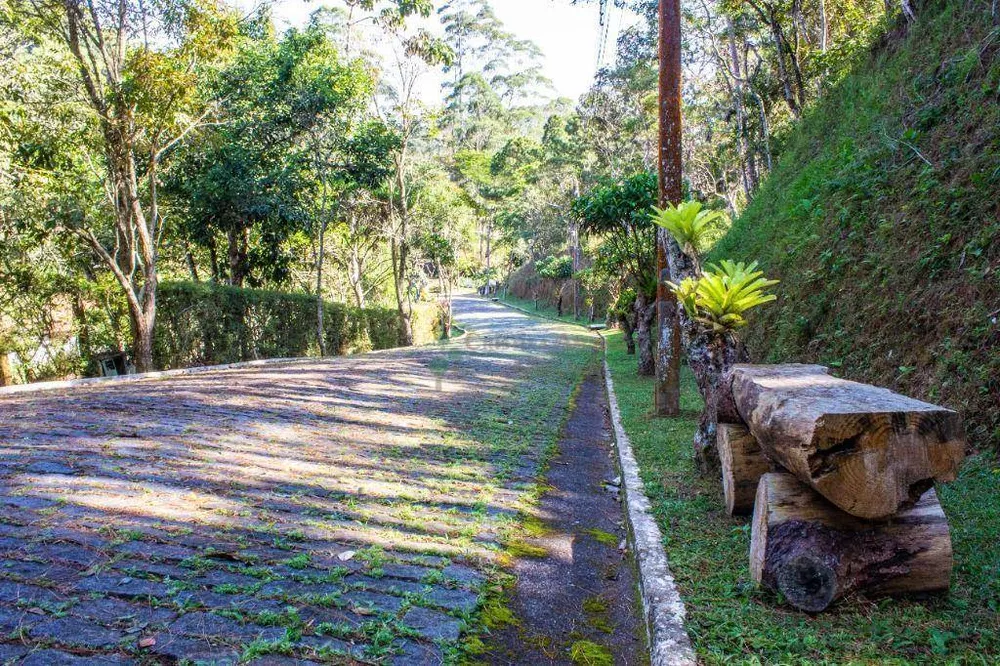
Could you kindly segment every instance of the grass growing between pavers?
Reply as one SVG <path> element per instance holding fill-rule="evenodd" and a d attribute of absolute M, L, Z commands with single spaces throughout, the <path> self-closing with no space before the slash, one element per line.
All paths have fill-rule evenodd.
<path fill-rule="evenodd" d="M 510 487 L 520 493 L 519 512 L 510 516 L 500 531 L 501 546 L 493 566 L 489 568 L 485 599 L 479 611 L 469 620 L 467 632 L 460 646 L 445 652 L 446 659 L 453 663 L 476 663 L 485 649 L 482 636 L 490 630 L 517 624 L 519 620 L 506 606 L 514 581 L 508 570 L 519 557 L 546 557 L 545 550 L 527 543 L 526 539 L 545 531 L 544 525 L 533 513 L 533 508 L 546 489 L 544 478 L 549 460 L 555 455 L 559 439 L 587 366 L 599 362 L 600 347 L 595 336 L 577 327 L 561 326 L 557 330 L 566 343 L 551 358 L 540 358 L 510 398 L 486 405 L 468 430 L 468 439 L 477 444 L 472 447 L 490 451 L 496 473 L 486 484 L 484 495 Z"/>
<path fill-rule="evenodd" d="M 635 375 L 635 356 L 627 356 L 620 332 L 608 334 L 608 360 L 623 421 L 638 461 L 645 487 L 664 538 L 670 565 L 687 608 L 688 629 L 700 660 L 706 663 L 793 664 L 993 664 L 1000 659 L 1000 465 L 989 454 L 979 454 L 967 460 L 957 481 L 938 490 L 951 526 L 956 561 L 951 594 L 922 600 L 846 598 L 828 612 L 813 616 L 793 610 L 772 593 L 754 588 L 750 578 L 748 559 L 750 528 L 748 519 L 731 518 L 725 514 L 720 481 L 699 476 L 693 463 L 691 443 L 701 404 L 691 373 L 685 369 L 682 390 L 682 418 L 658 419 L 651 417 L 653 379 Z"/>

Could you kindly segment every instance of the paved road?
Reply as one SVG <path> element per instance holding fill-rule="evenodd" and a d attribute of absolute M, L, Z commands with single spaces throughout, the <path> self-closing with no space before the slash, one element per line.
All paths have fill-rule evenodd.
<path fill-rule="evenodd" d="M 464 630 L 495 560 L 504 529 L 518 509 L 580 369 L 562 361 L 568 349 L 592 350 L 595 340 L 583 332 L 533 320 L 471 296 L 457 299 L 458 317 L 472 334 L 453 344 L 312 362 L 210 372 L 167 379 L 0 396 L 0 663 L 51 665 L 246 661 L 259 664 L 349 663 L 353 660 L 433 665 Z"/>

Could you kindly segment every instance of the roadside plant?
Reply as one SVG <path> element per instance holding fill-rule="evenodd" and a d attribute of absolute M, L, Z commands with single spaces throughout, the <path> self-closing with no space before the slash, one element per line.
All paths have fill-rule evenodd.
<path fill-rule="evenodd" d="M 558 316 L 562 317 L 563 313 L 564 290 L 567 280 L 573 277 L 573 271 L 572 258 L 566 255 L 556 257 L 551 255 L 536 262 L 536 269 L 539 276 L 544 279 L 551 280 L 556 283 L 558 290 L 558 300 L 557 304 Z"/>
<path fill-rule="evenodd" d="M 746 349 L 736 334 L 737 330 L 745 326 L 747 311 L 777 299 L 765 291 L 779 282 L 766 278 L 756 262 L 746 263 L 723 260 L 716 264 L 711 264 L 697 276 L 688 276 L 678 283 L 668 283 L 669 288 L 675 293 L 687 321 L 685 338 L 689 363 L 694 371 L 705 405 L 694 440 L 695 458 L 700 470 L 705 473 L 714 473 L 719 466 L 716 442 L 719 390 L 725 375 L 733 365 L 749 361 Z"/>
<path fill-rule="evenodd" d="M 685 278 L 680 284 L 668 283 L 689 317 L 713 332 L 724 333 L 744 327 L 747 323 L 744 314 L 752 308 L 777 300 L 775 295 L 764 293 L 767 288 L 778 284 L 777 280 L 766 279 L 755 261 L 749 264 L 722 259 L 718 264 L 712 264 L 697 278 Z"/>
<path fill-rule="evenodd" d="M 697 249 L 706 238 L 715 221 L 726 218 L 721 211 L 705 210 L 700 202 L 692 200 L 675 205 L 669 204 L 664 208 L 653 207 L 653 212 L 649 215 L 654 224 L 667 230 L 681 247 L 686 254 L 693 258 L 698 256 Z"/>

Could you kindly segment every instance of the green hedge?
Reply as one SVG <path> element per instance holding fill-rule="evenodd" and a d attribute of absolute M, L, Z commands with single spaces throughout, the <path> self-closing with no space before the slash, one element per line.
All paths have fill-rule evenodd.
<path fill-rule="evenodd" d="M 317 310 L 315 297 L 307 294 L 256 290 L 192 282 L 165 282 L 159 286 L 154 358 L 157 368 L 165 369 L 221 364 L 261 359 L 312 356 L 320 355 L 316 335 Z M 326 348 L 328 354 L 345 354 L 402 346 L 398 316 L 393 308 L 357 308 L 338 303 L 324 303 Z M 416 345 L 430 342 L 441 335 L 437 308 L 430 304 L 418 304 L 414 310 L 413 324 Z"/>

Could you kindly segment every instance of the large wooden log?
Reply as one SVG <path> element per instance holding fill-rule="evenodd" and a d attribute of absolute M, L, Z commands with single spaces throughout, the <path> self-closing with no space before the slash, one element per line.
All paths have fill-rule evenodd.
<path fill-rule="evenodd" d="M 821 612 L 837 599 L 854 590 L 874 595 L 936 592 L 948 590 L 953 559 L 949 527 L 934 489 L 928 489 L 914 506 L 887 521 L 873 522 L 856 518 L 839 510 L 788 473 L 768 473 L 761 478 L 753 517 L 750 560 L 751 574 L 754 581 L 782 593 L 792 605 L 809 612 Z"/>
<path fill-rule="evenodd" d="M 766 455 L 851 515 L 872 519 L 885 518 L 910 505 L 937 481 L 953 481 L 966 448 L 960 415 L 954 411 L 919 401 L 883 389 L 832 377 L 820 366 L 788 365 L 767 366 L 736 365 L 728 377 L 731 400 Z"/>
<path fill-rule="evenodd" d="M 721 466 L 723 488 L 727 511 L 731 515 L 746 515 L 752 513 L 759 480 L 763 474 L 772 471 L 773 465 L 765 456 L 755 438 L 745 426 L 735 424 L 719 423 L 717 433 L 717 442 Z"/>

